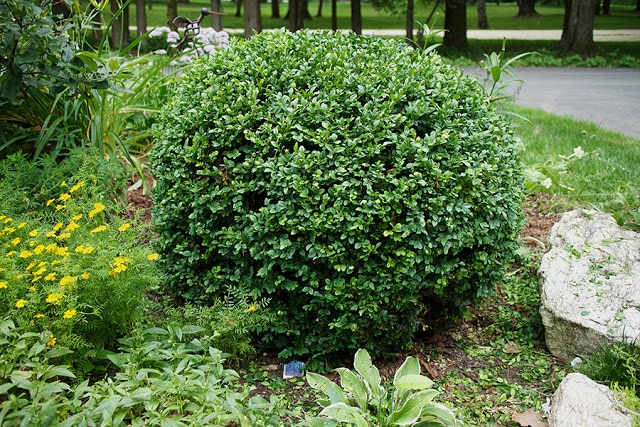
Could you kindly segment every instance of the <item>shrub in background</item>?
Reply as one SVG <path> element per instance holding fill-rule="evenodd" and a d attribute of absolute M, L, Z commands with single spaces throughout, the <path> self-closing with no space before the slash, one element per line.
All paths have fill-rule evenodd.
<path fill-rule="evenodd" d="M 410 49 L 400 42 L 337 33 L 279 32 L 258 35 L 203 60 L 181 78 L 175 97 L 161 112 L 151 165 L 156 180 L 154 222 L 159 235 L 158 246 L 171 290 L 192 302 L 210 302 L 231 286 L 244 289 L 253 297 L 269 297 L 282 322 L 263 335 L 265 341 L 285 350 L 280 355 L 319 355 L 361 348 L 376 352 L 408 346 L 419 324 L 420 315 L 434 304 L 456 304 L 489 293 L 516 248 L 523 217 L 520 205 L 523 195 L 521 172 L 513 138 L 506 124 L 487 102 L 483 88 L 457 70 L 442 64 L 439 56 Z"/>

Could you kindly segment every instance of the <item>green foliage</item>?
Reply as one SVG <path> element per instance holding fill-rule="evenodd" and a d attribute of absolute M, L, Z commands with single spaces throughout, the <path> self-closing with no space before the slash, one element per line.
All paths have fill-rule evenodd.
<path fill-rule="evenodd" d="M 87 88 L 107 87 L 106 76 L 91 75 L 76 56 L 81 47 L 81 22 L 72 18 L 62 19 L 52 11 L 51 2 L 40 5 L 28 0 L 10 0 L 0 3 L 0 67 L 3 71 L 0 75 L 0 121 L 3 125 L 0 129 L 0 154 L 10 153 L 25 148 L 39 152 L 52 146 L 67 147 L 75 145 L 82 136 L 77 124 L 89 116 L 77 95 Z"/>
<path fill-rule="evenodd" d="M 520 122 L 516 131 L 523 143 L 523 160 L 526 166 L 527 179 L 532 190 L 549 192 L 564 200 L 566 204 L 594 206 L 599 209 L 614 214 L 619 224 L 632 228 L 637 225 L 637 212 L 640 207 L 640 201 L 638 184 L 640 180 L 640 171 L 636 166 L 640 161 L 640 147 L 635 139 L 618 133 L 601 129 L 592 123 L 559 117 L 542 111 L 518 106 L 512 106 L 516 112 L 527 117 L 528 122 Z"/>
<path fill-rule="evenodd" d="M 617 399 L 622 403 L 621 407 L 632 416 L 632 427 L 640 427 L 640 397 L 637 396 L 634 390 L 626 387 L 621 387 L 616 384 L 612 384 L 612 389 Z"/>
<path fill-rule="evenodd" d="M 275 395 L 269 401 L 259 396 L 249 397 L 249 389 L 238 384 L 238 373 L 223 367 L 224 355 L 204 341 L 186 339 L 200 328 L 191 327 L 147 330 L 123 341 L 120 352 L 110 354 L 109 358 L 118 370 L 115 375 L 89 385 L 88 380 L 73 386 L 62 380 L 75 378 L 68 366 L 56 364 L 55 359 L 69 352 L 61 347 L 51 349 L 47 346 L 48 334 L 20 333 L 6 317 L 0 324 L 0 419 L 2 426 L 37 425 L 83 426 L 102 425 L 160 425 L 181 426 L 204 425 L 232 425 L 245 427 L 281 425 L 281 418 L 294 416 L 291 412 L 284 410 Z"/>
<path fill-rule="evenodd" d="M 0 198 L 3 202 L 1 212 L 8 216 L 28 216 L 34 218 L 46 218 L 51 222 L 55 221 L 56 214 L 44 208 L 48 200 L 57 198 L 60 194 L 60 184 L 65 181 L 71 182 L 72 177 L 79 181 L 88 182 L 92 185 L 85 186 L 82 193 L 75 195 L 90 205 L 92 201 L 119 197 L 125 184 L 126 178 L 121 164 L 116 161 L 105 160 L 99 152 L 85 148 L 75 148 L 62 157 L 45 154 L 35 160 L 28 159 L 22 152 L 15 153 L 0 161 Z"/>
<path fill-rule="evenodd" d="M 75 426 L 91 420 L 100 421 L 105 425 L 172 425 L 179 426 L 202 425 L 234 425 L 246 427 L 259 426 L 277 426 L 281 417 L 286 414 L 275 397 L 268 401 L 259 396 L 249 398 L 249 390 L 238 386 L 238 373 L 223 367 L 224 355 L 205 340 L 189 339 L 193 334 L 201 332 L 201 328 L 185 326 L 184 328 L 154 328 L 122 341 L 121 351 L 108 357 L 119 369 L 113 378 L 95 383 L 83 397 L 86 402 L 83 411 L 68 419 L 64 425 Z"/>
<path fill-rule="evenodd" d="M 592 57 L 583 58 L 579 55 L 568 55 L 559 49 L 557 41 L 533 40 L 509 40 L 509 51 L 515 56 L 528 52 L 536 51 L 540 55 L 530 55 L 520 58 L 518 66 L 553 67 L 623 67 L 636 68 L 640 67 L 640 58 L 632 43 L 620 42 L 596 42 L 596 52 Z M 486 52 L 492 52 L 499 51 L 503 40 L 470 40 L 470 47 L 463 51 L 458 51 L 441 46 L 438 51 L 447 61 L 459 66 L 474 66 L 484 59 Z"/>
<path fill-rule="evenodd" d="M 64 413 L 69 406 L 81 407 L 80 401 L 70 402 L 66 395 L 71 386 L 62 380 L 76 377 L 65 365 L 56 364 L 56 358 L 66 355 L 69 351 L 63 348 L 51 349 L 47 344 L 50 334 L 43 332 L 38 334 L 33 332 L 19 333 L 14 324 L 9 318 L 5 317 L 0 322 L 0 402 L 2 403 L 0 413 L 0 424 L 4 426 L 35 425 L 55 425 L 55 421 L 60 413 Z"/>
<path fill-rule="evenodd" d="M 320 355 L 364 347 L 371 351 L 397 350 L 410 344 L 420 313 L 433 303 L 454 304 L 489 293 L 515 250 L 523 216 L 520 205 L 523 193 L 521 173 L 512 135 L 501 117 L 491 109 L 481 88 L 459 71 L 443 65 L 437 55 L 424 55 L 399 42 L 342 34 L 299 32 L 292 34 L 283 31 L 258 35 L 200 62 L 181 80 L 175 99 L 162 111 L 156 144 L 152 152 L 153 173 L 156 178 L 154 223 L 159 234 L 158 246 L 171 290 L 190 301 L 212 301 L 230 286 L 245 289 L 251 296 L 271 298 L 271 306 L 281 317 L 280 327 L 262 335 L 268 343 L 289 349 L 281 355 Z"/>
<path fill-rule="evenodd" d="M 269 300 L 252 301 L 239 291 L 230 290 L 228 296 L 223 299 L 215 300 L 211 306 L 194 305 L 188 303 L 168 310 L 170 324 L 181 325 L 194 325 L 202 328 L 202 336 L 206 336 L 214 346 L 228 355 L 232 362 L 256 353 L 252 343 L 252 336 L 261 333 L 274 323 L 275 317 L 273 313 L 268 307 Z"/>
<path fill-rule="evenodd" d="M 143 166 L 137 156 L 146 152 L 150 141 L 149 131 L 154 113 L 167 95 L 166 86 L 174 79 L 170 73 L 163 73 L 163 69 L 171 60 L 157 56 L 125 57 L 130 47 L 115 55 L 101 48 L 95 52 L 88 43 L 84 43 L 86 28 L 91 28 L 93 12 L 83 14 L 75 3 L 72 17 L 61 19 L 53 13 L 50 6 L 39 7 L 29 0 L 11 0 L 0 5 L 0 31 L 4 42 L 0 47 L 0 110 L 0 158 L 22 150 L 26 157 L 37 159 L 44 153 L 51 153 L 52 157 L 64 156 L 74 147 L 89 146 L 101 151 L 109 158 L 123 157 L 134 167 L 139 176 L 143 176 Z M 98 6 L 103 9 L 108 3 L 104 2 Z"/>
<path fill-rule="evenodd" d="M 52 11 L 51 3 L 38 4 L 27 0 L 7 0 L 0 3 L 0 61 L 3 71 L 0 75 L 0 107 L 5 107 L 7 103 L 11 105 L 20 105 L 31 90 L 42 91 L 53 94 L 61 93 L 67 87 L 77 88 L 83 80 L 74 61 L 76 52 L 81 44 L 77 40 L 79 24 L 71 19 L 62 19 Z"/>
<path fill-rule="evenodd" d="M 361 349 L 356 352 L 354 359 L 355 372 L 345 368 L 337 369 L 341 379 L 341 387 L 325 377 L 311 372 L 307 373 L 307 380 L 310 386 L 325 395 L 327 399 L 320 402 L 323 408 L 318 417 L 307 420 L 307 424 L 313 426 L 335 426 L 339 423 L 347 423 L 361 427 L 374 426 L 453 426 L 458 425 L 454 415 L 446 406 L 432 402 L 439 392 L 431 388 L 434 382 L 421 374 L 418 359 L 409 356 L 394 375 L 393 384 L 389 387 L 383 385 L 377 368 L 372 364 L 371 359 L 366 350 Z"/>
<path fill-rule="evenodd" d="M 490 54 L 484 54 L 484 60 L 479 63 L 486 72 L 485 88 L 490 102 L 494 102 L 506 100 L 513 100 L 513 96 L 508 93 L 507 89 L 512 85 L 514 81 L 519 82 L 511 65 L 515 62 L 527 56 L 537 54 L 536 52 L 525 52 L 508 59 L 505 58 L 506 46 L 506 39 L 504 39 L 500 53 L 493 52 Z M 505 81 L 505 75 L 513 79 L 509 81 Z"/>
<path fill-rule="evenodd" d="M 580 364 L 578 370 L 585 375 L 596 381 L 609 381 L 616 384 L 621 387 L 627 388 L 635 391 L 636 395 L 640 398 L 640 387 L 637 387 L 640 370 L 640 348 L 633 342 L 623 342 L 625 343 L 605 344 L 597 353 L 584 357 L 584 363 Z"/>
<path fill-rule="evenodd" d="M 125 221 L 113 213 L 113 203 L 107 199 L 88 200 L 87 195 L 95 192 L 84 190 L 93 184 L 70 177 L 57 185 L 58 196 L 49 199 L 42 208 L 53 222 L 37 217 L 0 215 L 0 310 L 10 316 L 20 329 L 37 332 L 48 331 L 50 335 L 49 347 L 60 344 L 73 349 L 81 348 L 85 350 L 115 345 L 116 339 L 130 333 L 140 313 L 145 290 L 157 282 L 159 276 L 151 260 L 158 257 L 139 244 L 139 232 L 134 224 Z"/>

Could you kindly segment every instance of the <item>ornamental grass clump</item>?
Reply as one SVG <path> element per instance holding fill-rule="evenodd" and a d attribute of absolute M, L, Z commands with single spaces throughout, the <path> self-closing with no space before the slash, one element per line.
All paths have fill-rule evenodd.
<path fill-rule="evenodd" d="M 151 162 L 156 180 L 154 222 L 159 236 L 157 244 L 170 289 L 188 301 L 211 302 L 230 286 L 242 288 L 255 297 L 269 297 L 282 322 L 261 335 L 265 342 L 284 350 L 280 356 L 328 354 L 365 347 L 372 353 L 409 346 L 425 312 L 437 305 L 458 305 L 490 292 L 517 248 L 522 219 L 523 182 L 514 138 L 501 116 L 492 109 L 481 86 L 455 69 L 443 64 L 437 54 L 425 54 L 396 41 L 342 34 L 279 31 L 256 36 L 202 60 L 181 78 L 174 98 L 161 112 Z"/>
<path fill-rule="evenodd" d="M 154 263 L 158 255 L 139 245 L 136 227 L 109 212 L 107 199 L 87 205 L 85 181 L 72 182 L 63 181 L 59 187 L 59 196 L 48 200 L 44 208 L 55 221 L 51 224 L 31 217 L 16 217 L 0 214 L 0 311 L 14 322 L 20 330 L 40 333 L 46 330 L 50 335 L 46 344 L 50 347 L 60 345 L 73 349 L 86 350 L 105 347 L 115 348 L 116 340 L 130 332 L 139 316 L 145 290 L 154 285 L 158 277 Z"/>

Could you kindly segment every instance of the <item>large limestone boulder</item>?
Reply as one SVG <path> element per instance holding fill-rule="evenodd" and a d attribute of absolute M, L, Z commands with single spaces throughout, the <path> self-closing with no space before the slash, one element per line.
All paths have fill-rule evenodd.
<path fill-rule="evenodd" d="M 541 306 L 540 311 L 545 329 L 546 344 L 552 354 L 565 360 L 598 351 L 605 342 L 633 341 L 640 336 L 640 234 L 620 228 L 614 219 L 609 215 L 594 211 L 576 210 L 564 214 L 559 222 L 554 225 L 547 240 L 551 248 L 543 257 L 539 271 L 541 291 Z"/>
<path fill-rule="evenodd" d="M 562 382 L 553 397 L 548 420 L 550 427 L 632 427 L 632 418 L 627 412 L 616 400 L 613 393 L 608 387 L 596 383 L 584 375 L 577 373 L 570 373 Z"/>

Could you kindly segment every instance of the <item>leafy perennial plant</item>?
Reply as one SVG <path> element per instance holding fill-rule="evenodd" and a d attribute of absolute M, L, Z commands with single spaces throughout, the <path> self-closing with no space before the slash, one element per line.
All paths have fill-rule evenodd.
<path fill-rule="evenodd" d="M 0 310 L 7 315 L 23 330 L 35 332 L 49 331 L 48 347 L 60 344 L 73 349 L 87 349 L 103 346 L 114 346 L 115 340 L 129 333 L 139 312 L 144 289 L 153 285 L 156 276 L 154 262 L 159 256 L 136 244 L 138 233 L 135 226 L 108 213 L 107 201 L 96 201 L 89 207 L 77 195 L 84 191 L 85 181 L 73 183 L 61 182 L 59 196 L 46 202 L 46 207 L 55 220 L 53 225 L 42 223 L 30 218 L 13 218 L 4 214 L 0 215 Z"/>

